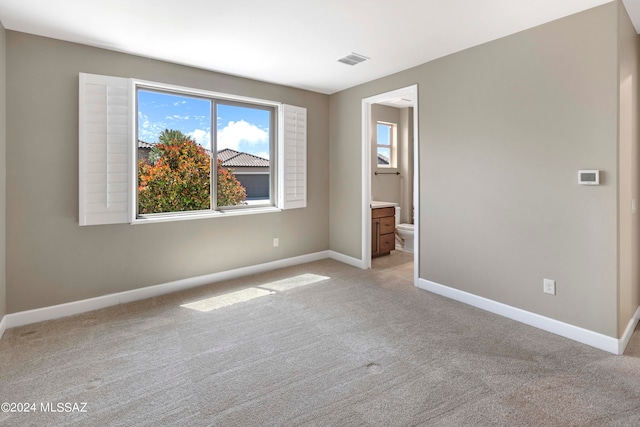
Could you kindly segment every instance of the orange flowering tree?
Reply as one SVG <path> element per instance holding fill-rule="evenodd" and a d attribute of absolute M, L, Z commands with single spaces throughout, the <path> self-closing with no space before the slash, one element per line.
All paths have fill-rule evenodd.
<path fill-rule="evenodd" d="M 221 166 L 221 160 L 218 160 L 217 173 L 217 206 L 231 206 L 244 204 L 247 196 L 245 187 L 241 184 L 233 174 L 233 170 Z"/>
<path fill-rule="evenodd" d="M 152 149 L 148 161 L 141 159 L 138 163 L 138 209 L 141 214 L 150 213 L 173 212 L 210 209 L 210 157 L 203 147 L 181 132 L 167 129 L 161 133 L 158 144 Z M 218 160 L 217 173 L 217 206 L 230 206 L 244 204 L 246 197 L 246 190 L 235 177 L 232 171 L 221 166 Z"/>

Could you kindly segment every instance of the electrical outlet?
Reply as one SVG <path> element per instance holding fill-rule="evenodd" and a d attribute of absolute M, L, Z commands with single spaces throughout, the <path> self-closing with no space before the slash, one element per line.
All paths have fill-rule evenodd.
<path fill-rule="evenodd" d="M 274 238 L 273 241 L 273 247 L 278 247 L 279 245 L 279 238 Z"/>
<path fill-rule="evenodd" d="M 547 279 L 543 279 L 543 289 L 544 293 L 549 293 L 547 294 L 555 295 L 556 293 L 556 284 L 555 280 Z"/>

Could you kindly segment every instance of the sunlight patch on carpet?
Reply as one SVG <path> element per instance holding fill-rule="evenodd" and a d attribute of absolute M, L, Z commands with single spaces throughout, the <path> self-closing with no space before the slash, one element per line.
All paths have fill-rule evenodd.
<path fill-rule="evenodd" d="M 314 283 L 321 281 L 331 279 L 326 276 L 317 275 L 313 274 L 303 274 L 297 276 L 276 281 L 266 284 L 259 286 L 262 288 L 269 289 L 275 291 L 284 291 L 295 288 L 308 285 Z"/>
<path fill-rule="evenodd" d="M 249 288 L 243 290 L 234 292 L 181 305 L 183 307 L 203 312 L 207 312 L 228 306 L 247 301 L 257 298 L 273 294 L 274 292 L 262 289 L 254 288 Z"/>

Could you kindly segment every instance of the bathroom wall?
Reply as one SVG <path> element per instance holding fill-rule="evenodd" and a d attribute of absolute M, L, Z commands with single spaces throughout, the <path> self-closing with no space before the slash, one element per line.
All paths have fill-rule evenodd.
<path fill-rule="evenodd" d="M 400 203 L 400 178 L 396 175 L 391 174 L 399 169 L 386 167 L 382 168 L 378 168 L 377 161 L 377 152 L 376 148 L 377 140 L 377 123 L 380 122 L 394 123 L 399 127 L 400 118 L 399 109 L 382 105 L 375 104 L 371 106 L 371 154 L 371 192 L 372 200 Z M 383 174 L 375 175 L 376 171 Z M 400 148 L 397 153 L 400 154 Z"/>
<path fill-rule="evenodd" d="M 400 110 L 400 122 L 398 132 L 399 144 L 402 150 L 399 156 L 399 170 L 401 174 L 401 223 L 414 223 L 413 212 L 413 183 L 414 177 L 413 173 L 414 165 L 413 121 L 413 108 L 404 108 Z"/>
<path fill-rule="evenodd" d="M 401 223 L 411 223 L 413 180 L 412 167 L 413 157 L 412 148 L 409 144 L 413 137 L 412 120 L 412 109 L 406 108 L 401 109 L 373 103 L 371 107 L 371 169 L 372 177 L 371 182 L 372 200 L 384 201 L 397 203 L 401 208 Z M 377 125 L 378 121 L 396 124 L 397 136 L 397 168 L 378 168 L 377 161 Z M 400 171 L 400 175 L 388 174 Z M 375 175 L 376 171 L 382 174 Z"/>

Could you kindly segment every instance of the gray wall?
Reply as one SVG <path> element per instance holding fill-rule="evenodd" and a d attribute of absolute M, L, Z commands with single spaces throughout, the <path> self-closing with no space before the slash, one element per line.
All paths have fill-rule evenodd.
<path fill-rule="evenodd" d="M 619 23 L 618 31 L 619 77 L 620 90 L 619 95 L 619 222 L 620 235 L 619 244 L 619 292 L 618 335 L 622 334 L 630 319 L 634 314 L 640 302 L 639 270 L 638 266 L 640 257 L 639 244 L 639 219 L 637 213 L 632 213 L 631 206 L 632 198 L 638 203 L 638 136 L 638 65 L 640 46 L 639 37 L 621 2 L 618 9 Z"/>
<path fill-rule="evenodd" d="M 6 272 L 5 268 L 6 264 L 6 31 L 0 22 L 0 321 L 6 312 Z"/>
<path fill-rule="evenodd" d="M 361 167 L 359 162 L 361 146 L 361 99 L 414 84 L 419 85 L 420 246 L 419 277 L 614 337 L 618 335 L 617 134 L 618 122 L 617 3 L 611 3 L 410 69 L 330 96 L 331 175 L 330 248 L 361 259 Z M 577 186 L 577 170 L 594 168 L 604 171 L 604 183 L 597 187 Z M 557 279 L 557 296 L 542 293 L 542 278 Z"/>
<path fill-rule="evenodd" d="M 311 253 L 328 249 L 328 166 L 329 156 L 328 133 L 328 96 L 311 92 L 264 83 L 11 31 L 7 31 L 7 200 L 7 312 L 14 312 L 58 304 Z M 78 226 L 78 72 L 129 77 L 278 101 L 305 107 L 308 111 L 308 207 L 276 213 L 142 225 Z M 272 248 L 273 237 L 280 237 L 280 247 Z"/>

